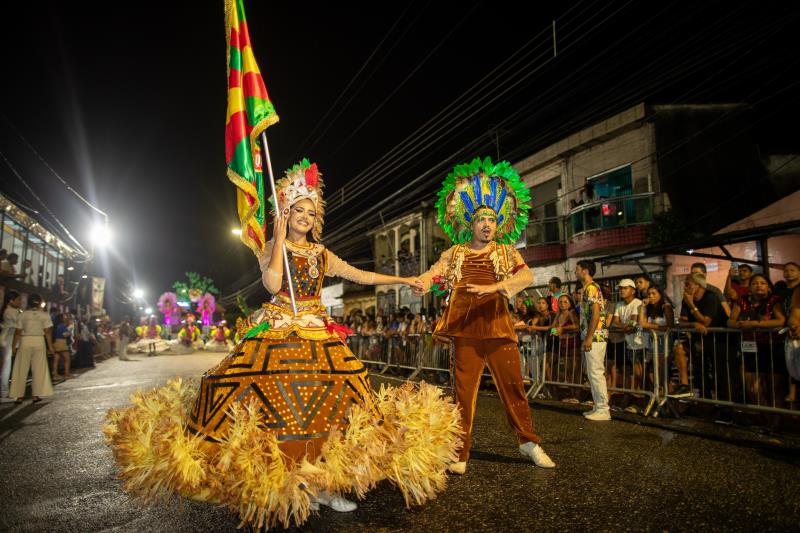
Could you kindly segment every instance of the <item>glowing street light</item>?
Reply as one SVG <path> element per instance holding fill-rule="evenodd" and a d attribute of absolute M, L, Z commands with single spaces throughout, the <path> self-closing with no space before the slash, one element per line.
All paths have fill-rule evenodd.
<path fill-rule="evenodd" d="M 147 307 L 145 310 L 145 314 L 151 314 L 153 311 L 154 310 L 150 307 Z"/>
<path fill-rule="evenodd" d="M 144 297 L 144 292 L 143 290 L 139 288 L 135 288 L 132 294 L 135 299 L 140 299 Z"/>
<path fill-rule="evenodd" d="M 242 232 L 241 228 L 235 228 L 231 230 L 232 235 L 241 236 Z"/>
<path fill-rule="evenodd" d="M 91 240 L 93 244 L 98 247 L 104 247 L 109 244 L 111 239 L 111 235 L 107 224 L 97 223 L 92 229 L 91 234 Z"/>

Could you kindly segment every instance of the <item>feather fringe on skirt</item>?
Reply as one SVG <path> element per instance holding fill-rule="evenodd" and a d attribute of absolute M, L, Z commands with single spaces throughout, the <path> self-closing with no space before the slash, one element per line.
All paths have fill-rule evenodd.
<path fill-rule="evenodd" d="M 458 409 L 437 387 L 425 383 L 415 386 L 409 383 L 396 387 L 381 385 L 375 403 L 384 417 L 378 421 L 367 408 L 352 406 L 346 427 L 333 430 L 315 461 L 292 461 L 284 455 L 274 434 L 264 429 L 259 411 L 255 404 L 233 403 L 230 409 L 232 422 L 225 438 L 217 444 L 187 432 L 186 421 L 197 393 L 197 385 L 175 378 L 161 388 L 133 394 L 131 407 L 109 410 L 103 431 L 119 466 L 125 489 L 148 504 L 165 503 L 174 493 L 196 500 L 222 504 L 239 513 L 240 525 L 258 529 L 302 524 L 308 519 L 316 491 L 353 494 L 360 499 L 381 480 L 388 479 L 401 490 L 407 506 L 423 504 L 445 488 L 447 466 L 458 460 L 462 434 Z"/>

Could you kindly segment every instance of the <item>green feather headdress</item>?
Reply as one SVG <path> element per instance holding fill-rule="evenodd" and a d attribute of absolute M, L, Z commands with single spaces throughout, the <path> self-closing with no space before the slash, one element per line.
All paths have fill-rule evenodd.
<path fill-rule="evenodd" d="M 477 158 L 466 164 L 457 165 L 446 177 L 438 194 L 436 203 L 439 224 L 454 243 L 461 244 L 472 240 L 471 222 L 473 213 L 482 206 L 491 208 L 497 214 L 497 232 L 494 240 L 500 243 L 507 244 L 516 242 L 527 224 L 530 196 L 529 191 L 509 162 L 503 161 L 493 164 L 488 156 L 483 160 Z"/>

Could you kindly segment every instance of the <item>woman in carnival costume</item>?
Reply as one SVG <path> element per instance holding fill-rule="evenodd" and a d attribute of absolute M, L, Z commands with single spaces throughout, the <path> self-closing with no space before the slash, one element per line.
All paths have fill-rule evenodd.
<path fill-rule="evenodd" d="M 230 339 L 231 333 L 226 321 L 222 320 L 220 323 L 212 328 L 210 334 L 210 339 L 206 344 L 204 349 L 207 351 L 216 352 L 229 352 L 234 346 Z"/>
<path fill-rule="evenodd" d="M 201 335 L 201 330 L 196 324 L 194 314 L 190 312 L 185 316 L 184 324 L 181 328 L 178 333 L 177 339 L 170 341 L 170 347 L 167 353 L 172 354 L 187 354 L 192 353 L 197 350 L 203 349 L 204 345 Z"/>
<path fill-rule="evenodd" d="M 132 343 L 128 346 L 128 352 L 146 353 L 150 356 L 166 351 L 169 347 L 169 343 L 161 338 L 162 327 L 157 324 L 157 320 L 155 316 L 151 316 L 146 324 L 142 324 L 135 329 L 138 338 L 136 342 Z"/>
<path fill-rule="evenodd" d="M 241 340 L 230 355 L 203 375 L 199 390 L 174 379 L 163 388 L 133 396 L 134 406 L 110 411 L 104 430 L 120 466 L 126 489 L 148 501 L 168 499 L 173 492 L 198 500 L 222 503 L 239 512 L 242 524 L 256 528 L 305 523 L 311 511 L 324 504 L 338 511 L 352 511 L 357 505 L 341 496 L 347 492 L 361 498 L 380 481 L 387 478 L 401 490 L 407 505 L 425 503 L 445 487 L 447 467 L 457 460 L 461 432 L 457 407 L 436 387 L 422 383 L 418 388 L 409 383 L 397 388 L 382 386 L 377 395 L 371 388 L 367 370 L 342 341 L 343 330 L 329 318 L 320 299 L 324 276 L 338 276 L 362 284 L 413 284 L 415 280 L 361 271 L 347 264 L 319 243 L 323 224 L 322 182 L 316 166 L 305 160 L 291 168 L 277 184 L 275 235 L 258 256 L 264 285 L 275 296 L 241 323 Z M 286 245 L 290 272 L 285 272 L 281 250 Z M 298 311 L 293 313 L 289 289 L 291 281 Z"/>

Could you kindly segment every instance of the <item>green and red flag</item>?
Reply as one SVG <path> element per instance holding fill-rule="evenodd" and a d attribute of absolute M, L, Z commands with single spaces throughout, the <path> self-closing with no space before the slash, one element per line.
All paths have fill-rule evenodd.
<path fill-rule="evenodd" d="M 237 208 L 241 225 L 241 240 L 257 254 L 263 249 L 265 241 L 265 198 L 262 171 L 263 160 L 258 138 L 267 127 L 278 122 L 279 118 L 271 101 L 253 53 L 242 0 L 225 0 L 226 34 L 228 45 L 228 103 L 225 135 L 226 147 L 227 177 L 237 186 Z"/>

